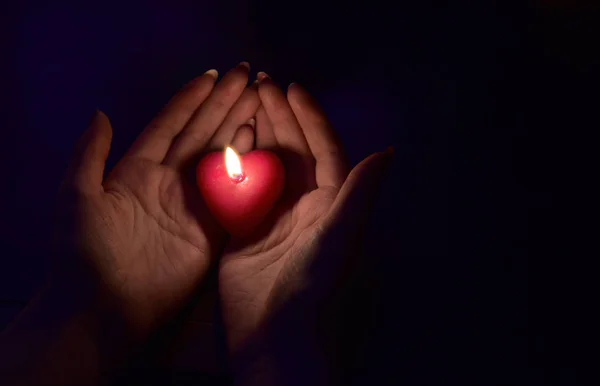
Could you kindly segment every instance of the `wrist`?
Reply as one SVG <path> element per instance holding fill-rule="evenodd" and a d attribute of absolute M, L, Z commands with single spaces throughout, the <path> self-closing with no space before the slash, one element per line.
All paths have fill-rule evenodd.
<path fill-rule="evenodd" d="M 314 330 L 294 324 L 295 325 L 270 325 L 246 340 L 242 346 L 233 351 L 230 359 L 236 385 L 323 385 L 328 384 L 327 365 Z"/>
<path fill-rule="evenodd" d="M 54 280 L 43 290 L 35 307 L 40 307 L 38 312 L 50 316 L 46 318 L 56 333 L 68 340 L 72 336 L 77 342 L 73 345 L 80 345 L 78 351 L 89 356 L 89 360 L 95 362 L 100 374 L 109 374 L 119 367 L 129 354 L 134 346 L 130 331 L 121 314 L 109 299 L 98 292 L 72 285 L 73 282 Z"/>
<path fill-rule="evenodd" d="M 117 324 L 111 323 L 99 313 L 95 302 L 79 295 L 83 293 L 74 290 L 68 291 L 55 285 L 47 285 L 31 302 L 9 327 L 0 336 L 0 353 L 5 360 L 0 363 L 0 375 L 10 381 L 1 383 L 20 385 L 79 385 L 98 384 L 113 372 L 128 351 L 127 342 Z"/>

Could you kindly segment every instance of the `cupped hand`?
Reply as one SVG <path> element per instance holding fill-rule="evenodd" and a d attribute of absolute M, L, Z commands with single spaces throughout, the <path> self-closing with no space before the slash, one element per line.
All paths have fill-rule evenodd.
<path fill-rule="evenodd" d="M 218 128 L 226 132 L 243 124 L 248 116 L 253 116 L 260 103 L 256 91 L 247 89 L 248 66 L 242 63 L 228 73 L 215 85 L 217 73 L 210 71 L 194 80 L 180 91 L 138 137 L 126 154 L 107 176 L 103 178 L 105 162 L 110 148 L 112 130 L 108 118 L 100 111 L 95 115 L 89 128 L 78 144 L 60 194 L 59 225 L 60 264 L 54 281 L 69 287 L 67 292 L 76 293 L 105 313 L 112 312 L 122 317 L 129 334 L 141 339 L 182 306 L 207 271 L 225 242 L 225 234 L 209 213 L 198 193 L 193 174 L 194 165 L 201 153 L 208 151 L 211 138 Z"/>
<path fill-rule="evenodd" d="M 349 172 L 343 149 L 325 115 L 314 100 L 301 86 L 293 84 L 288 88 L 287 97 L 267 75 L 259 74 L 259 93 L 262 104 L 256 114 L 256 147 L 273 150 L 281 157 L 286 169 L 286 187 L 269 218 L 248 238 L 229 240 L 220 261 L 219 274 L 219 288 L 224 323 L 230 352 L 235 366 L 247 366 L 253 361 L 248 355 L 260 356 L 267 353 L 245 353 L 237 365 L 236 358 L 256 337 L 272 334 L 280 328 L 274 325 L 281 311 L 293 303 L 310 308 L 327 290 L 343 263 L 356 246 L 380 180 L 391 155 L 390 151 L 372 154 Z M 284 328 L 299 334 L 311 323 L 308 308 L 292 312 L 297 323 Z"/>

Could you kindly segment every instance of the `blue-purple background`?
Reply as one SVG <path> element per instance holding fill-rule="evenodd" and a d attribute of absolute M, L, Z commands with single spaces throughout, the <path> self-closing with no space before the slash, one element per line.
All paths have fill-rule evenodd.
<path fill-rule="evenodd" d="M 374 383 L 435 384 L 530 384 L 543 375 L 528 363 L 526 265 L 527 216 L 522 196 L 527 186 L 513 160 L 522 152 L 532 114 L 554 106 L 546 91 L 557 86 L 546 83 L 553 70 L 541 65 L 556 62 L 563 48 L 533 11 L 477 2 L 467 6 L 435 6 L 422 4 L 384 5 L 372 1 L 356 6 L 347 1 L 335 6 L 312 0 L 300 2 L 257 1 L 250 5 L 237 0 L 225 2 L 188 1 L 152 2 L 97 2 L 68 6 L 29 1 L 4 6 L 2 17 L 2 169 L 0 291 L 0 328 L 10 320 L 39 286 L 49 265 L 49 247 L 53 199 L 73 145 L 97 107 L 110 116 L 115 132 L 109 164 L 114 164 L 143 127 L 176 90 L 193 77 L 214 66 L 222 73 L 244 59 L 251 63 L 253 72 L 264 70 L 283 86 L 292 81 L 300 82 L 320 100 L 340 134 L 354 164 L 371 153 L 395 145 L 396 159 L 374 212 L 368 273 L 372 276 L 372 293 L 357 301 L 357 310 L 365 305 L 377 320 L 357 332 L 368 336 L 368 355 L 354 371 Z M 540 192 L 536 201 L 543 207 L 551 198 Z"/>

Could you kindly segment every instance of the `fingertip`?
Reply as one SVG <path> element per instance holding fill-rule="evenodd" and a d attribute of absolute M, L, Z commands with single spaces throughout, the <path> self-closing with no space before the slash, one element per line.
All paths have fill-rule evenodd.
<path fill-rule="evenodd" d="M 209 93 L 218 78 L 218 71 L 214 69 L 211 69 L 200 75 L 194 78 L 185 84 L 181 90 L 176 94 L 175 94 L 174 98 L 189 93 L 198 93 L 201 89 L 205 94 L 207 89 Z"/>
<path fill-rule="evenodd" d="M 298 83 L 294 82 L 293 82 L 289 84 L 287 89 L 288 91 L 288 93 L 299 93 L 303 95 L 310 95 L 303 86 Z"/>
<path fill-rule="evenodd" d="M 252 150 L 254 146 L 255 137 L 254 128 L 250 123 L 246 123 L 239 128 L 231 142 L 231 146 L 242 155 Z"/>
<path fill-rule="evenodd" d="M 211 77 L 215 80 L 218 78 L 218 71 L 215 69 L 209 69 L 202 75 L 207 75 Z"/>
<path fill-rule="evenodd" d="M 257 73 L 257 79 L 259 83 L 261 83 L 265 80 L 270 79 L 270 76 L 265 72 L 261 71 Z"/>
<path fill-rule="evenodd" d="M 276 84 L 269 78 L 265 78 L 263 79 L 258 81 L 259 83 L 258 93 L 261 98 L 261 100 L 265 101 L 263 98 L 267 97 L 268 100 L 268 98 L 273 96 L 277 88 Z"/>
<path fill-rule="evenodd" d="M 241 62 L 233 68 L 226 73 L 220 83 L 221 83 L 227 79 L 235 79 L 236 82 L 241 81 L 243 77 L 244 80 L 244 87 L 248 84 L 249 67 L 250 69 L 248 62 Z"/>
<path fill-rule="evenodd" d="M 90 122 L 89 128 L 94 131 L 99 130 L 105 135 L 112 138 L 112 128 L 110 124 L 110 121 L 107 115 L 100 109 L 96 109 L 94 113 Z"/>
<path fill-rule="evenodd" d="M 96 109 L 96 119 L 100 119 L 104 121 L 109 121 L 109 119 L 107 115 L 103 111 L 98 109 L 97 111 Z"/>
<path fill-rule="evenodd" d="M 103 112 L 100 109 L 96 108 L 93 113 L 90 119 L 90 124 L 94 123 L 97 119 L 99 119 L 102 114 L 103 116 Z"/>
<path fill-rule="evenodd" d="M 288 86 L 287 93 L 287 98 L 289 102 L 296 105 L 299 109 L 303 109 L 305 106 L 309 106 L 312 108 L 317 108 L 320 112 L 320 108 L 316 101 L 307 91 L 304 87 L 297 83 L 293 82 Z"/>
<path fill-rule="evenodd" d="M 249 62 L 245 61 L 243 61 L 238 64 L 238 67 L 242 67 L 246 69 L 246 71 L 249 71 L 250 70 L 250 66 Z"/>
<path fill-rule="evenodd" d="M 300 87 L 297 83 L 293 82 L 288 85 L 287 91 L 288 99 L 290 95 L 293 95 L 299 91 L 300 91 Z"/>
<path fill-rule="evenodd" d="M 271 92 L 276 89 L 278 90 L 281 95 L 285 95 L 282 90 L 279 86 L 272 78 L 268 77 L 258 80 L 259 87 L 259 91 L 262 90 L 266 90 L 270 92 Z"/>
<path fill-rule="evenodd" d="M 65 183 L 75 188 L 79 191 L 93 193 L 99 191 L 101 188 L 105 163 L 109 153 L 112 139 L 112 128 L 107 115 L 102 111 L 96 108 L 88 128 L 76 143 L 67 175 Z"/>
<path fill-rule="evenodd" d="M 297 83 L 291 83 L 288 87 L 286 97 L 288 101 L 294 110 L 295 112 L 299 112 L 304 111 L 304 106 L 302 102 L 305 98 L 300 87 Z"/>
<path fill-rule="evenodd" d="M 387 167 L 389 163 L 389 159 L 386 151 L 374 153 L 364 159 L 357 165 L 351 170 L 350 174 L 357 175 L 365 175 L 376 176 L 383 172 Z"/>

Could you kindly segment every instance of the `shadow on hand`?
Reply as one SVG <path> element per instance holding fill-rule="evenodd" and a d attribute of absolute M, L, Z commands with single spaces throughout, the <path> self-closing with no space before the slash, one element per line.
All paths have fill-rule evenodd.
<path fill-rule="evenodd" d="M 361 366 L 361 351 L 366 345 L 369 331 L 375 327 L 375 310 L 371 301 L 373 295 L 369 287 L 364 249 L 360 235 L 346 235 L 335 231 L 326 234 L 319 242 L 318 251 L 305 271 L 299 273 L 300 291 L 282 291 L 272 297 L 269 305 L 268 318 L 262 321 L 255 334 L 250 336 L 234 356 L 232 365 L 235 370 L 243 374 L 255 365 L 256 358 L 267 352 L 269 357 L 259 359 L 266 361 L 269 369 L 276 372 L 275 377 L 288 384 L 313 384 L 315 379 L 326 379 L 333 384 L 351 384 L 351 370 Z"/>
<path fill-rule="evenodd" d="M 227 250 L 234 253 L 265 238 L 275 230 L 282 216 L 290 213 L 293 208 L 304 194 L 308 193 L 316 188 L 315 181 L 315 168 L 314 159 L 306 157 L 290 149 L 281 147 L 271 147 L 260 149 L 272 152 L 282 161 L 285 171 L 285 185 L 280 197 L 274 205 L 272 210 L 267 214 L 265 218 L 250 235 L 242 238 L 231 238 L 227 246 Z"/>
<path fill-rule="evenodd" d="M 226 354 L 218 301 L 217 285 L 218 267 L 218 257 L 222 251 L 226 236 L 204 203 L 196 184 L 196 167 L 200 159 L 208 153 L 203 152 L 184 163 L 182 171 L 185 182 L 184 197 L 184 205 L 189 212 L 194 214 L 207 239 L 210 264 L 208 271 L 204 277 L 199 278 L 198 285 L 175 315 L 164 322 L 131 357 L 130 361 L 114 381 L 116 385 L 125 385 L 142 383 L 151 385 L 178 384 L 192 384 L 203 383 L 221 385 L 230 384 L 225 368 Z"/>
<path fill-rule="evenodd" d="M 231 359 L 227 359 L 226 339 L 221 318 L 217 288 L 218 270 L 218 256 L 222 251 L 222 246 L 211 245 L 211 251 L 215 252 L 210 271 L 181 311 L 155 333 L 130 364 L 130 368 L 119 380 L 124 384 L 132 380 L 146 379 L 152 384 L 165 377 L 182 360 L 184 369 L 202 377 L 212 384 L 231 384 L 230 372 L 252 365 L 258 352 L 269 352 L 269 360 L 283 379 L 297 378 L 310 380 L 326 371 L 335 380 L 342 380 L 347 369 L 355 365 L 357 351 L 366 334 L 358 334 L 356 330 L 365 328 L 369 312 L 368 291 L 363 275 L 358 275 L 364 262 L 361 238 L 362 233 L 348 235 L 338 229 L 332 229 L 319 240 L 316 254 L 303 273 L 301 291 L 276 294 L 269 305 L 269 316 Z M 306 162 L 306 158 L 286 148 L 269 148 L 283 161 L 286 171 L 286 183 L 282 195 L 273 210 L 251 236 L 245 239 L 235 240 L 233 252 L 263 238 L 272 232 L 281 216 L 289 212 L 302 196 L 314 189 L 314 164 Z M 188 191 L 185 198 L 187 207 L 195 211 L 202 199 L 197 189 Z M 195 167 L 203 154 L 189 161 L 185 169 L 186 177 L 195 187 Z M 211 346 L 200 349 L 190 348 L 190 339 L 199 338 L 196 342 Z M 193 353 L 195 362 L 187 365 L 181 354 Z M 178 375 L 183 373 L 178 367 Z"/>

